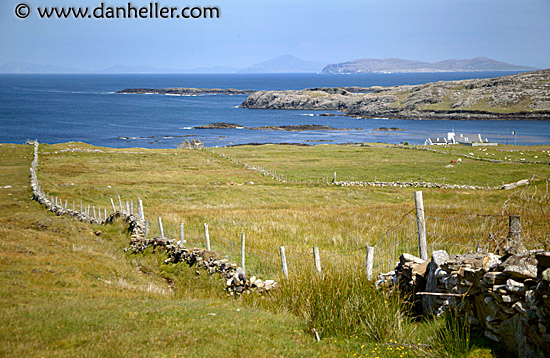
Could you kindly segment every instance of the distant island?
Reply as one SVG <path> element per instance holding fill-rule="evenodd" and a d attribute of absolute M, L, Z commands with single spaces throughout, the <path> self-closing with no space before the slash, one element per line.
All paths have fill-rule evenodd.
<path fill-rule="evenodd" d="M 247 74 L 276 73 L 282 74 L 299 73 L 348 74 L 387 73 L 447 72 L 507 71 L 532 71 L 538 69 L 533 67 L 515 65 L 483 57 L 461 60 L 449 59 L 433 63 L 398 58 L 376 59 L 378 58 L 362 59 L 327 65 L 327 61 L 319 60 L 304 60 L 295 56 L 286 54 L 244 67 L 216 66 L 193 68 L 177 68 L 155 67 L 148 65 L 140 65 L 118 64 L 105 68 L 95 70 L 69 67 L 64 67 L 41 64 L 20 62 L 11 62 L 0 64 L 0 73 L 21 74 L 153 74 L 200 74 L 243 73 Z"/>
<path fill-rule="evenodd" d="M 442 81 L 418 85 L 409 85 L 386 87 L 375 86 L 366 88 L 336 88 L 321 88 L 287 91 L 260 91 L 252 93 L 240 106 L 244 108 L 266 109 L 333 110 L 339 110 L 349 116 L 364 118 L 419 119 L 446 119 L 467 120 L 472 119 L 487 120 L 498 119 L 521 120 L 550 120 L 550 69 L 528 72 L 494 78 L 453 81 Z"/>
<path fill-rule="evenodd" d="M 200 88 L 193 88 L 175 87 L 173 88 L 156 89 L 144 88 L 137 88 L 125 89 L 117 91 L 114 93 L 123 94 L 153 94 L 174 95 L 189 96 L 198 95 L 213 94 L 236 95 L 241 95 L 250 94 L 255 91 L 249 90 L 241 90 L 232 88 L 224 89 L 216 88 L 212 89 Z"/>
<path fill-rule="evenodd" d="M 433 63 L 396 58 L 380 59 L 360 59 L 342 63 L 330 64 L 323 68 L 322 74 L 356 74 L 379 73 L 420 73 L 443 72 L 467 72 L 490 71 L 532 71 L 538 69 L 527 66 L 520 66 L 498 61 L 483 57 L 477 57 L 472 59 L 458 60 L 449 59 Z"/>

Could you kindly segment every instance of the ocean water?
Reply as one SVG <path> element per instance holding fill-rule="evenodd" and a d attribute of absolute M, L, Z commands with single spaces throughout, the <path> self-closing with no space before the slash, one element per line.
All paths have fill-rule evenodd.
<path fill-rule="evenodd" d="M 236 108 L 247 96 L 208 95 L 188 97 L 181 96 L 117 94 L 113 92 L 126 88 L 146 87 L 151 88 L 181 87 L 250 89 L 254 90 L 293 89 L 320 87 L 419 84 L 434 81 L 493 77 L 508 74 L 500 72 L 477 72 L 473 73 L 335 75 L 307 74 L 288 74 L 280 75 L 266 74 L 170 75 L 0 75 L 0 142 L 24 143 L 26 139 L 37 139 L 41 142 L 52 143 L 79 141 L 101 146 L 118 147 L 173 148 L 186 139 L 199 139 L 209 147 L 251 143 L 329 143 L 374 142 L 423 144 L 426 137 L 441 137 L 450 131 L 472 135 L 480 134 L 491 141 L 514 144 L 550 144 L 550 121 L 466 121 L 355 119 L 342 116 L 317 116 L 328 111 L 270 110 Z M 215 122 L 228 122 L 247 127 L 274 125 L 317 124 L 352 129 L 344 131 L 313 131 L 293 132 L 238 129 L 196 129 L 192 128 Z M 403 131 L 389 132 L 374 131 L 381 127 L 397 127 Z"/>

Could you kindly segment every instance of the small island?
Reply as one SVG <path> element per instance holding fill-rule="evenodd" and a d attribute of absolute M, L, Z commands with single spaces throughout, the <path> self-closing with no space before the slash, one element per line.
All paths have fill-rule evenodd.
<path fill-rule="evenodd" d="M 216 123 L 213 123 L 201 126 L 194 127 L 194 129 L 239 129 L 262 130 L 267 130 L 265 131 L 276 130 L 293 132 L 302 131 L 335 131 L 358 130 L 363 130 L 360 128 L 337 128 L 325 125 L 311 124 L 289 125 L 272 126 L 252 127 L 247 127 L 233 123 L 220 122 Z"/>
<path fill-rule="evenodd" d="M 394 127 L 389 128 L 385 127 L 382 127 L 374 129 L 374 131 L 382 131 L 386 132 L 393 131 L 403 131 L 405 130 L 400 128 Z"/>
<path fill-rule="evenodd" d="M 121 90 L 114 92 L 120 94 L 154 94 L 182 96 L 212 95 L 246 95 L 255 92 L 251 90 L 242 90 L 231 88 L 224 89 L 216 88 L 211 89 L 203 88 L 194 88 L 176 87 L 171 88 L 158 89 L 144 88 L 130 88 Z"/>

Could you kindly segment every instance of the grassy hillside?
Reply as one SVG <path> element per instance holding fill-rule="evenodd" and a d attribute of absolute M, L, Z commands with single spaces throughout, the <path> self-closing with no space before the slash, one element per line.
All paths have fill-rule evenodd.
<path fill-rule="evenodd" d="M 317 184 L 317 178 L 334 175 L 360 180 L 418 179 L 439 182 L 443 175 L 448 182 L 496 185 L 537 175 L 535 181 L 527 189 L 479 191 L 424 189 L 430 250 L 444 248 L 452 252 L 474 249 L 478 243 L 491 250 L 495 243 L 486 237 L 490 231 L 500 241 L 507 230 L 507 214 L 521 212 L 527 244 L 532 247 L 548 244 L 548 206 L 540 208 L 550 170 L 547 164 L 494 163 L 466 158 L 452 168 L 445 167 L 466 149 L 458 147 L 445 154 L 403 149 L 336 146 L 294 147 L 282 146 L 241 147 L 218 149 L 213 153 L 199 151 L 96 148 L 82 143 L 40 145 L 38 176 L 43 189 L 65 201 L 110 209 L 110 199 L 143 200 L 152 235 L 157 235 L 156 216 L 162 216 L 167 236 L 178 237 L 179 222 L 184 222 L 189 246 L 203 246 L 203 223 L 209 224 L 212 249 L 238 263 L 240 232 L 247 234 L 247 270 L 263 278 L 281 280 L 278 246 L 286 246 L 291 280 L 269 298 L 247 297 L 245 301 L 228 299 L 222 292 L 223 283 L 215 276 L 198 275 L 184 265 L 164 265 L 162 253 L 126 254 L 123 250 L 130 240 L 122 223 L 111 227 L 92 226 L 49 214 L 31 199 L 28 178 L 32 147 L 0 144 L 0 212 L 1 356 L 120 356 L 121 352 L 129 356 L 307 356 L 398 356 L 402 354 L 425 356 L 434 353 L 423 348 L 409 348 L 419 343 L 436 346 L 433 336 L 440 323 L 417 324 L 407 319 L 403 305 L 396 298 L 373 292 L 364 276 L 364 245 L 376 246 L 375 271 L 388 271 L 403 250 L 416 254 L 416 242 L 413 195 L 414 189 L 358 187 L 339 187 Z M 221 153 L 251 164 L 261 165 L 295 179 L 307 180 L 313 184 L 281 183 L 222 158 Z M 546 158 L 550 147 L 497 147 L 488 154 L 512 156 L 514 160 Z M 326 280 L 313 274 L 312 246 L 319 246 Z M 352 297 L 358 302 L 371 302 L 369 310 L 353 313 L 352 306 L 334 304 Z M 322 343 L 314 343 L 312 327 L 321 333 Z M 374 319 L 374 331 L 361 325 Z"/>
<path fill-rule="evenodd" d="M 162 257 L 152 255 L 134 256 L 125 254 L 123 248 L 127 246 L 129 238 L 122 224 L 111 227 L 96 227 L 53 215 L 32 201 L 28 177 L 28 169 L 32 154 L 32 147 L 2 144 L 0 151 L 0 357 L 189 357 L 241 356 L 248 355 L 262 357 L 342 356 L 343 352 L 339 347 L 327 343 L 313 344 L 312 336 L 304 331 L 304 324 L 289 314 L 273 314 L 242 305 L 219 294 L 219 281 L 215 278 L 195 277 L 194 270 L 188 276 L 180 275 L 180 287 L 173 293 L 160 270 Z M 65 170 L 70 171 L 74 163 L 67 161 Z"/>

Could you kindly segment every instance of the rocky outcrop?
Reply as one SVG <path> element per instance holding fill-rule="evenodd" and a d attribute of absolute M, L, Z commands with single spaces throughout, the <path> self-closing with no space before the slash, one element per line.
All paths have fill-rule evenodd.
<path fill-rule="evenodd" d="M 449 119 L 466 120 L 471 119 L 550 120 L 550 69 L 523 73 L 496 78 L 455 81 L 443 81 L 414 86 L 410 85 L 387 87 L 371 87 L 352 92 L 343 88 L 330 89 L 322 88 L 308 89 L 296 91 L 260 91 L 252 93 L 240 106 L 246 108 L 319 110 L 339 110 L 350 116 L 365 118 L 425 119 Z"/>
<path fill-rule="evenodd" d="M 274 126 L 252 127 L 248 127 L 248 129 L 259 130 L 276 130 L 293 132 L 302 131 L 325 131 L 329 130 L 333 131 L 335 130 L 339 131 L 352 130 L 348 128 L 337 128 L 325 125 L 311 124 L 302 124 L 300 125 L 286 125 Z M 355 128 L 355 130 L 363 130 L 360 128 Z"/>
<path fill-rule="evenodd" d="M 205 125 L 199 126 L 194 127 L 194 129 L 238 129 L 245 128 L 239 124 L 222 122 L 216 122 L 218 123 L 213 123 Z"/>
<path fill-rule="evenodd" d="M 238 124 L 232 123 L 219 122 L 217 123 L 213 123 L 206 125 L 194 127 L 196 129 L 239 129 L 262 130 L 276 130 L 294 132 L 299 131 L 338 130 L 352 130 L 347 128 L 337 128 L 325 125 L 311 124 L 289 125 L 268 126 L 256 127 L 245 127 Z M 355 128 L 355 130 L 363 130 L 360 128 Z"/>
<path fill-rule="evenodd" d="M 486 337 L 502 345 L 508 352 L 510 356 L 543 358 L 550 355 L 550 284 L 550 252 L 542 251 L 527 251 L 501 256 L 491 253 L 478 252 L 461 255 L 449 255 L 444 251 L 435 251 L 431 260 L 425 261 L 410 254 L 403 254 L 394 271 L 379 276 L 377 286 L 398 287 L 400 291 L 414 297 L 414 306 L 418 312 L 428 315 L 440 315 L 453 309 L 465 316 L 469 324 L 483 330 Z"/>
<path fill-rule="evenodd" d="M 202 141 L 193 139 L 191 141 L 187 140 L 184 140 L 186 141 L 180 143 L 177 147 L 177 149 L 194 149 L 201 150 L 204 148 L 204 144 Z"/>
<path fill-rule="evenodd" d="M 132 88 L 116 91 L 116 93 L 121 94 L 152 94 L 175 95 L 185 96 L 204 95 L 222 94 L 223 95 L 243 95 L 255 92 L 251 90 L 241 90 L 232 88 L 224 89 L 216 88 L 212 89 L 200 88 L 191 88 L 175 87 L 173 88 L 156 89 L 146 88 Z"/>
<path fill-rule="evenodd" d="M 405 130 L 400 128 L 394 127 L 389 128 L 385 127 L 379 127 L 381 128 L 372 129 L 375 131 L 389 132 L 392 131 L 403 131 Z"/>

